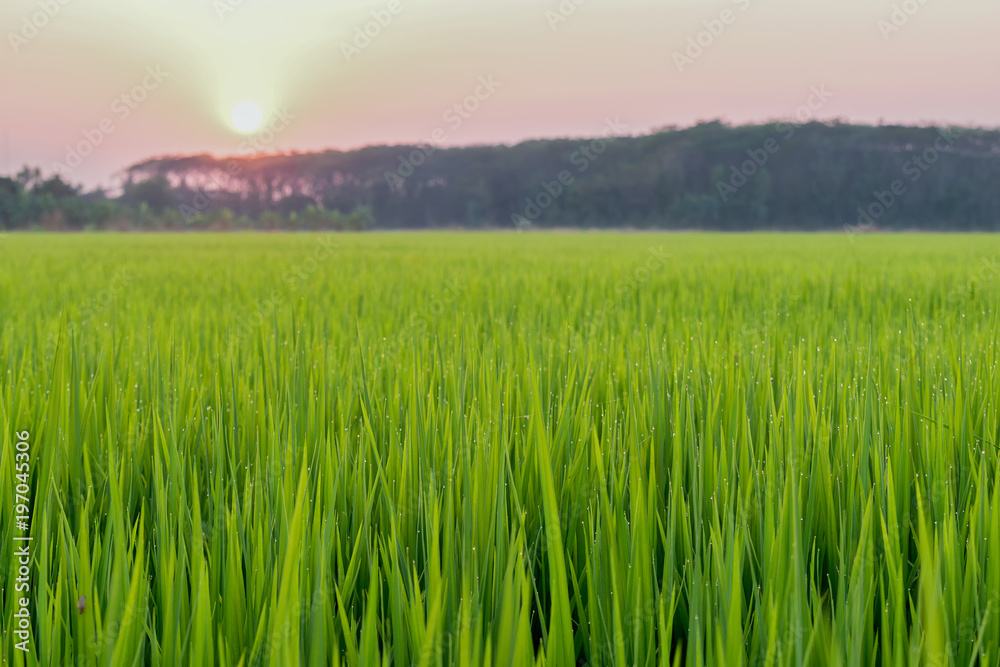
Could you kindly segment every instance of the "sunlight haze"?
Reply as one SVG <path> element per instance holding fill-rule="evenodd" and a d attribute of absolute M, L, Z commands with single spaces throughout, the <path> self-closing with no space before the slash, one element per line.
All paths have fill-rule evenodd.
<path fill-rule="evenodd" d="M 449 0 L 326 3 L 303 0 L 156 0 L 140 3 L 117 0 L 6 0 L 0 8 L 5 44 L 0 50 L 0 172 L 12 172 L 24 164 L 38 164 L 46 171 L 66 157 L 68 147 L 108 119 L 114 128 L 70 177 L 89 185 L 108 183 L 117 170 L 151 155 L 203 152 L 234 154 L 242 138 L 230 119 L 235 104 L 250 99 L 262 108 L 265 122 L 277 112 L 292 118 L 267 146 L 268 151 L 347 149 L 366 145 L 427 142 L 447 111 L 473 93 L 481 76 L 492 76 L 499 87 L 451 132 L 442 144 L 511 143 L 530 138 L 595 135 L 610 118 L 618 118 L 634 133 L 717 118 L 736 123 L 791 117 L 809 99 L 811 86 L 825 86 L 831 95 L 814 117 L 865 122 L 1000 124 L 1000 42 L 990 36 L 1000 22 L 1000 5 L 983 0 L 925 1 L 899 29 L 887 33 L 878 22 L 891 20 L 894 2 L 757 0 L 707 2 L 651 2 L 631 0 L 476 2 Z M 691 42 L 727 10 L 733 19 L 699 56 L 679 65 Z M 147 67 L 159 67 L 166 76 L 136 102 L 129 94 L 143 82 Z M 25 26 L 51 5 L 39 29 Z M 125 94 L 128 117 L 111 109 Z"/>

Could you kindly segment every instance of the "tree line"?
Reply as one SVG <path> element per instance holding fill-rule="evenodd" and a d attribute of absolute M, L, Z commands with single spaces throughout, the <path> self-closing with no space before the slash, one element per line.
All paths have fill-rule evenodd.
<path fill-rule="evenodd" d="M 729 230 L 777 229 L 814 230 L 847 229 L 1000 230 L 1000 131 L 976 128 L 857 125 L 837 122 L 799 124 L 775 123 L 735 126 L 713 121 L 686 128 L 671 127 L 645 135 L 527 141 L 516 145 L 444 148 L 427 145 L 376 146 L 353 150 L 221 158 L 205 155 L 159 157 L 130 166 L 119 195 L 83 191 L 55 176 L 44 178 L 37 170 L 25 169 L 13 177 L 0 178 L 0 225 L 8 229 L 40 226 L 55 229 L 106 228 L 171 229 L 354 229 L 620 227 Z"/>

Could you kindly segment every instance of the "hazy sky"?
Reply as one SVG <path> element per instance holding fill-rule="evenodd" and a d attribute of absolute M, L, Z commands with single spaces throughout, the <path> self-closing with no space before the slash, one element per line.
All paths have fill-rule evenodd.
<path fill-rule="evenodd" d="M 549 137 L 596 135 L 615 117 L 633 133 L 716 118 L 738 123 L 796 116 L 876 122 L 943 122 L 1000 126 L 1000 1 L 979 0 L 383 0 L 0 0 L 0 173 L 10 173 L 27 163 L 51 172 L 55 163 L 66 163 L 70 146 L 80 155 L 68 178 L 90 186 L 109 182 L 117 170 L 148 156 L 200 152 L 235 155 L 252 145 L 232 124 L 231 109 L 242 100 L 257 103 L 278 132 L 258 138 L 255 150 L 279 151 L 348 148 L 380 143 L 429 142 L 458 145 Z"/>

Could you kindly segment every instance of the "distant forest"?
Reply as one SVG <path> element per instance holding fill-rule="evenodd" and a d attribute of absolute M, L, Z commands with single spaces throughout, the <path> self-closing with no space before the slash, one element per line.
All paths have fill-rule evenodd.
<path fill-rule="evenodd" d="M 647 135 L 529 141 L 512 146 L 481 146 L 443 149 L 431 146 L 377 146 L 356 150 L 215 158 L 208 155 L 159 157 L 128 167 L 120 196 L 112 198 L 100 191 L 87 193 L 60 178 L 26 168 L 14 177 L 0 178 L 0 228 L 96 229 L 107 228 L 172 229 L 351 229 L 635 227 L 639 228 L 735 230 L 772 229 L 805 230 L 841 229 L 1000 230 L 1000 130 L 814 123 L 799 125 L 776 123 L 732 127 L 716 121 L 687 128 L 670 128 Z"/>

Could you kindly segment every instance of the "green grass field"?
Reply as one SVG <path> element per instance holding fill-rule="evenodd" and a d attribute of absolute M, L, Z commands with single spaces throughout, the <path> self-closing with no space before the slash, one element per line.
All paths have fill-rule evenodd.
<path fill-rule="evenodd" d="M 3 665 L 831 665 L 1000 665 L 1000 262 L 1000 238 L 987 236 L 428 234 L 349 235 L 10 235 L 0 241 L 0 466 Z M 30 542 L 16 540 L 17 484 L 30 485 Z M 27 595 L 31 638 L 27 654 L 16 647 L 20 596 Z M 17 593 L 18 549 L 30 543 L 29 592 Z M 30 451 L 26 476 L 18 480 L 21 441 Z"/>

